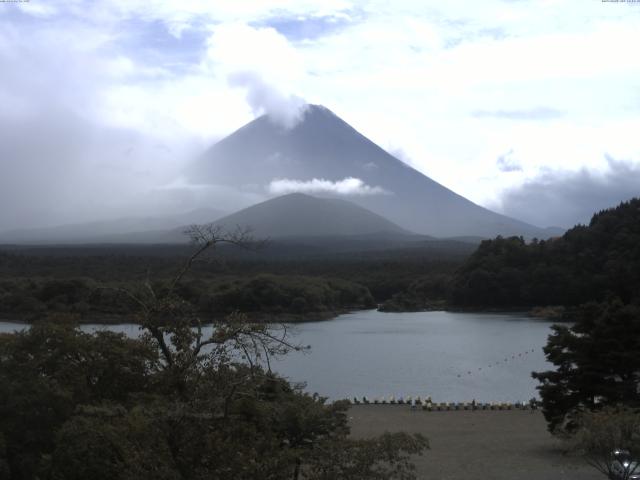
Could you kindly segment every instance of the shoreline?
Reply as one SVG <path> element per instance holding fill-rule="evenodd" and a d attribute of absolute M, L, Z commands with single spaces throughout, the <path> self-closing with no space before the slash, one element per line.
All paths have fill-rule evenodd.
<path fill-rule="evenodd" d="M 342 315 L 373 311 L 385 314 L 420 313 L 433 312 L 480 314 L 504 314 L 521 315 L 544 321 L 564 323 L 561 319 L 534 314 L 535 309 L 530 310 L 514 309 L 450 308 L 443 308 L 412 311 L 385 311 L 378 308 L 368 309 L 346 309 L 335 311 L 310 312 L 302 314 L 290 313 L 272 313 L 252 312 L 244 313 L 250 322 L 261 323 L 271 323 L 275 324 L 284 323 L 308 323 L 333 320 Z M 135 320 L 135 314 L 92 314 L 81 317 L 77 323 L 81 325 L 95 324 L 108 325 L 115 325 L 138 324 Z M 21 317 L 0 317 L 0 322 L 28 325 L 41 321 L 41 319 L 32 319 Z M 222 314 L 201 318 L 203 326 L 222 321 L 230 314 Z M 55 314 L 66 315 L 62 312 Z"/>
<path fill-rule="evenodd" d="M 311 312 L 307 314 L 293 314 L 289 313 L 283 314 L 264 313 L 256 312 L 245 313 L 249 321 L 256 323 L 301 323 L 325 321 L 329 321 L 334 319 L 341 315 L 365 311 L 374 310 L 372 309 L 355 310 L 351 310 L 324 312 Z M 77 320 L 78 325 L 89 325 L 93 324 L 106 325 L 124 325 L 133 324 L 140 325 L 135 320 L 135 314 L 97 314 L 93 315 L 86 315 Z M 10 323 L 24 325 L 31 325 L 42 320 L 40 319 L 32 319 L 21 317 L 0 317 L 0 322 Z M 200 318 L 203 326 L 222 321 L 230 314 L 226 314 Z"/>

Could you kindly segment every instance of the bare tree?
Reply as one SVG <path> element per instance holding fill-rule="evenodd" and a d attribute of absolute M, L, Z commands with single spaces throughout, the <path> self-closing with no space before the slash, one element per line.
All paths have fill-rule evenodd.
<path fill-rule="evenodd" d="M 177 294 L 177 288 L 194 264 L 223 244 L 233 245 L 240 248 L 254 250 L 264 247 L 266 241 L 254 239 L 249 228 L 236 227 L 231 232 L 216 224 L 190 226 L 185 232 L 195 249 L 184 262 L 166 288 L 160 289 L 153 286 L 148 275 L 144 283 L 135 291 L 128 289 L 118 289 L 138 306 L 137 320 L 143 332 L 143 339 L 154 344 L 160 351 L 165 369 L 174 372 L 179 385 L 182 373 L 188 371 L 208 354 L 210 362 L 226 363 L 231 358 L 239 357 L 253 369 L 264 362 L 267 370 L 271 370 L 270 358 L 275 355 L 282 355 L 291 350 L 300 350 L 304 347 L 290 343 L 287 326 L 249 322 L 245 315 L 238 312 L 231 314 L 221 321 L 213 321 L 211 334 L 205 335 L 202 320 L 192 305 Z"/>

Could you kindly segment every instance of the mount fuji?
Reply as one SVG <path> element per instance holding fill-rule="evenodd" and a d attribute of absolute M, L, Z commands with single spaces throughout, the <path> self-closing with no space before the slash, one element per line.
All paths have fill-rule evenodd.
<path fill-rule="evenodd" d="M 553 229 L 543 229 L 489 210 L 473 203 L 404 163 L 375 144 L 325 107 L 309 104 L 300 123 L 291 128 L 285 128 L 277 124 L 267 115 L 260 116 L 212 146 L 187 169 L 186 176 L 191 183 L 251 192 L 268 198 L 294 192 L 346 199 L 379 215 L 409 231 L 436 237 L 493 237 L 497 235 L 521 235 L 527 237 L 547 238 L 558 233 Z"/>

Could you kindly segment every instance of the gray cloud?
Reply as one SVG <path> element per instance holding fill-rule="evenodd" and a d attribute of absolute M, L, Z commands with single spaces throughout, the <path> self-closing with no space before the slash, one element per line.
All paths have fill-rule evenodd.
<path fill-rule="evenodd" d="M 513 148 L 506 153 L 499 156 L 496 162 L 497 168 L 501 171 L 506 173 L 511 172 L 522 171 L 522 167 L 513 156 Z"/>
<path fill-rule="evenodd" d="M 229 76 L 229 85 L 246 88 L 247 92 L 247 100 L 253 112 L 257 115 L 266 113 L 272 121 L 281 126 L 288 129 L 294 127 L 298 122 L 302 120 L 308 104 L 301 98 L 294 95 L 287 95 L 265 82 L 261 76 L 254 72 L 238 72 Z"/>
<path fill-rule="evenodd" d="M 593 213 L 602 209 L 613 207 L 619 203 L 640 195 L 640 164 L 617 160 L 607 156 L 608 168 L 604 173 L 592 172 L 586 169 L 575 172 L 548 170 L 518 188 L 507 190 L 502 196 L 501 201 L 503 213 L 539 226 L 555 226 L 570 227 L 578 223 L 588 223 Z"/>
<path fill-rule="evenodd" d="M 194 205 L 202 207 L 209 207 L 213 205 L 219 210 L 230 212 L 267 200 L 264 189 L 257 185 L 245 185 L 238 188 L 226 185 L 189 183 L 184 177 L 179 177 L 165 185 L 154 187 L 150 193 L 146 195 L 155 201 L 168 204 L 174 210 L 177 204 L 181 207 L 181 211 L 192 209 Z"/>
<path fill-rule="evenodd" d="M 560 118 L 565 116 L 565 112 L 556 109 L 544 107 L 535 107 L 537 108 L 522 110 L 477 110 L 471 113 L 473 117 L 480 118 L 493 118 L 513 120 L 548 120 Z"/>
<path fill-rule="evenodd" d="M 0 18 L 0 31 L 4 32 L 0 45 L 0 192 L 0 231 L 4 230 L 119 217 L 127 215 L 157 215 L 162 208 L 162 213 L 177 213 L 183 206 L 149 195 L 155 185 L 169 182 L 182 167 L 183 162 L 199 146 L 191 139 L 172 140 L 147 135 L 129 128 L 117 128 L 110 126 L 100 103 L 105 91 L 122 73 L 113 70 L 114 57 L 102 56 L 99 46 L 109 34 L 95 28 L 85 32 L 82 25 L 69 24 L 66 29 L 49 30 L 41 25 L 24 23 L 18 28 Z M 84 41 L 78 43 L 78 37 L 66 32 L 76 32 Z"/>
<path fill-rule="evenodd" d="M 177 213 L 196 207 L 171 202 L 167 194 L 164 200 L 149 195 L 154 185 L 169 181 L 176 174 L 181 164 L 171 149 L 133 130 L 107 127 L 63 109 L 48 108 L 21 119 L 0 116 L 0 203 L 11 208 L 0 208 L 0 230 L 94 220 L 136 214 L 145 215 L 158 214 L 160 207 L 166 213 Z"/>

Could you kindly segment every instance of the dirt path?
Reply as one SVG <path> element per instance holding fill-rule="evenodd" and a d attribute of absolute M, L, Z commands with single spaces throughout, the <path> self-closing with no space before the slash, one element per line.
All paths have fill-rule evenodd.
<path fill-rule="evenodd" d="M 458 480 L 482 479 L 487 480 L 591 480 L 605 479 L 602 475 L 579 458 L 567 456 L 562 453 L 562 444 L 548 434 L 543 416 L 538 412 L 516 410 L 506 411 L 462 411 L 440 412 L 412 411 L 407 405 L 357 405 L 351 407 L 349 414 L 353 437 L 360 438 L 377 435 L 387 431 L 401 431 L 421 433 L 430 439 L 431 448 L 424 455 L 415 459 L 419 479 Z"/>

